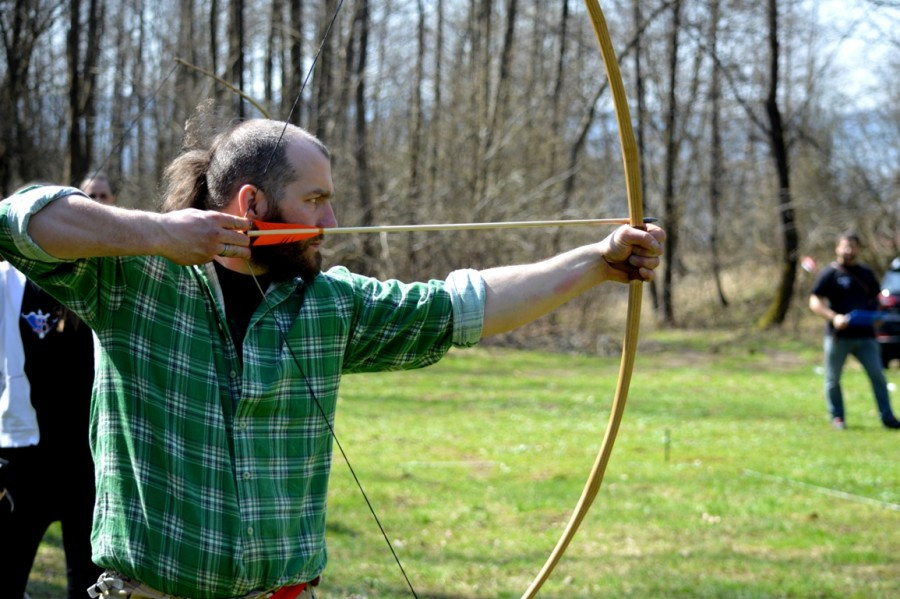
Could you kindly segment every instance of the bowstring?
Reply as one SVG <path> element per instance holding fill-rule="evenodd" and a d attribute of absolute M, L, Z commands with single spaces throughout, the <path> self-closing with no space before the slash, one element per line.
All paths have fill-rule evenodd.
<path fill-rule="evenodd" d="M 250 264 L 250 260 L 246 259 L 248 270 L 266 306 L 266 314 L 271 314 L 277 330 L 293 360 L 309 394 L 312 398 L 334 441 L 338 448 L 365 503 L 392 555 L 413 597 L 418 599 L 418 595 L 388 535 L 345 450 L 336 433 L 333 425 L 324 409 L 287 337 L 286 332 L 281 329 L 281 324 L 274 313 L 273 308 Z M 264 179 L 270 167 L 278 149 L 290 124 L 290 120 L 299 103 L 333 27 L 343 4 L 343 0 L 339 0 L 297 94 L 285 119 L 283 128 L 268 159 L 261 178 Z"/>
<path fill-rule="evenodd" d="M 369 511 L 376 523 L 383 538 L 388 546 L 395 561 L 413 597 L 419 598 L 395 549 L 387 534 L 385 529 L 349 458 L 335 431 L 334 427 L 312 386 L 310 381 L 301 365 L 300 361 L 287 338 L 287 333 L 282 330 L 279 320 L 272 310 L 274 309 L 257 278 L 251 271 L 251 275 L 261 295 L 266 306 L 266 311 L 264 315 L 271 314 L 280 337 L 284 345 L 288 350 L 299 372 L 309 394 L 312 398 L 335 443 L 351 474 L 353 479 L 363 498 Z"/>

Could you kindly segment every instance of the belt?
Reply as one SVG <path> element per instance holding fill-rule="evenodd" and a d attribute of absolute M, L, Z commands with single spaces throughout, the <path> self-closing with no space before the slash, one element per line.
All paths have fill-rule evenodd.
<path fill-rule="evenodd" d="M 114 572 L 105 572 L 87 591 L 91 598 L 104 597 L 118 597 L 124 599 L 185 599 L 158 591 L 141 583 L 130 579 Z M 252 592 L 234 599 L 298 599 L 304 591 L 318 585 L 320 578 L 316 577 L 313 581 L 262 591 Z"/>

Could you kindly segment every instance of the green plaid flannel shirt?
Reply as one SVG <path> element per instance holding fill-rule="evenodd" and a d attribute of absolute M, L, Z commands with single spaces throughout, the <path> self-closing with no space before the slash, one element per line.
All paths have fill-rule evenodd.
<path fill-rule="evenodd" d="M 452 345 L 470 346 L 480 339 L 483 316 L 483 283 L 475 271 L 456 271 L 445 281 L 409 284 L 376 281 L 336 267 L 305 286 L 301 281 L 274 284 L 252 318 L 243 345 L 243 364 L 239 360 L 224 317 L 213 266 L 182 267 L 159 257 L 128 257 L 63 261 L 50 257 L 26 235 L 28 218 L 53 199 L 79 192 L 70 188 L 43 187 L 22 192 L 0 204 L 0 254 L 71 308 L 95 330 L 101 347 L 93 401 L 90 436 L 96 464 L 97 497 L 92 538 L 94 562 L 160 590 L 182 597 L 217 598 L 311 580 L 326 566 L 325 523 L 327 486 L 332 457 L 332 436 L 310 393 L 317 398 L 332 424 L 342 373 L 419 368 L 439 360 Z"/>

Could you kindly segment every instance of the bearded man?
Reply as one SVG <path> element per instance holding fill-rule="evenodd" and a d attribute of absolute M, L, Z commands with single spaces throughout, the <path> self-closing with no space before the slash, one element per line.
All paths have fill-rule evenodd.
<path fill-rule="evenodd" d="M 319 140 L 301 128 L 270 120 L 252 120 L 232 126 L 205 146 L 187 150 L 166 169 L 165 212 L 153 213 L 100 205 L 73 188 L 40 187 L 0 203 L 0 253 L 65 303 L 96 331 L 101 349 L 92 410 L 91 441 L 97 467 L 97 502 L 92 540 L 94 561 L 109 571 L 92 592 L 135 597 L 294 597 L 320 576 L 326 564 L 325 517 L 338 386 L 343 373 L 417 368 L 434 363 L 453 346 L 472 346 L 485 336 L 524 325 L 601 282 L 653 279 L 665 236 L 662 229 L 621 227 L 605 239 L 535 264 L 453 272 L 445 280 L 406 284 L 368 278 L 338 267 L 320 271 L 322 237 L 274 248 L 252 246 L 248 233 L 254 220 L 290 222 L 322 228 L 336 227 L 329 151 Z"/>
<path fill-rule="evenodd" d="M 881 421 L 885 429 L 900 430 L 900 422 L 895 416 L 891 407 L 887 381 L 883 370 L 879 346 L 875 336 L 875 330 L 871 322 L 860 324 L 853 323 L 851 313 L 855 310 L 875 310 L 878 305 L 877 299 L 880 287 L 872 270 L 857 261 L 861 246 L 860 236 L 852 231 L 846 231 L 839 236 L 835 249 L 836 260 L 822 270 L 815 282 L 809 298 L 809 306 L 812 311 L 826 320 L 823 348 L 825 359 L 825 402 L 834 430 L 845 430 L 847 426 L 841 381 L 842 371 L 848 357 L 852 354 L 863 367 L 870 381 Z"/>

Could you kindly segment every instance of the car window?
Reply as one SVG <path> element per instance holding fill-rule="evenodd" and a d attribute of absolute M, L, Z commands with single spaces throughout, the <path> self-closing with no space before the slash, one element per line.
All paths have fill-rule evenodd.
<path fill-rule="evenodd" d="M 882 283 L 882 289 L 887 289 L 892 294 L 900 294 L 900 271 L 889 271 L 884 277 Z"/>

